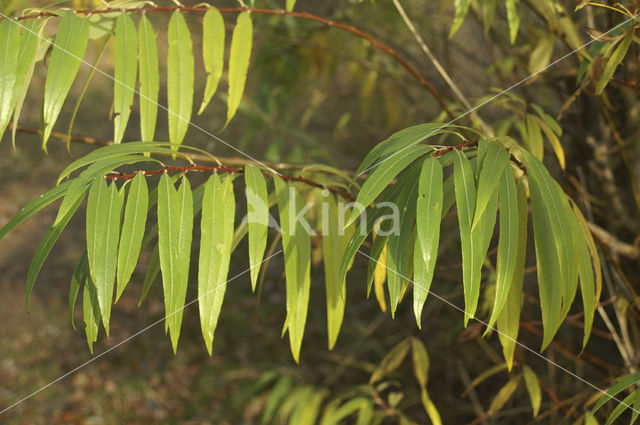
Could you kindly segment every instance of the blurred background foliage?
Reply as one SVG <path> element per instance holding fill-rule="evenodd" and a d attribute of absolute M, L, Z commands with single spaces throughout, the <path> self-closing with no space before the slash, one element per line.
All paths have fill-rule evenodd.
<path fill-rule="evenodd" d="M 462 329 L 461 313 L 432 298 L 425 306 L 423 330 L 416 329 L 409 302 L 401 305 L 393 321 L 374 299 L 365 299 L 366 265 L 357 263 L 348 278 L 348 303 L 342 333 L 333 352 L 327 350 L 323 303 L 312 302 L 301 364 L 296 367 L 278 330 L 284 319 L 281 258 L 269 266 L 259 298 L 251 296 L 248 278 L 230 284 L 212 359 L 203 350 L 196 313 L 185 313 L 183 344 L 175 357 L 160 327 L 149 330 L 17 407 L 1 420 L 11 424 L 183 423 L 187 424 L 302 423 L 316 404 L 325 410 L 350 401 L 347 423 L 426 423 L 439 415 L 444 423 L 505 424 L 537 423 L 582 424 L 599 393 L 519 346 L 512 373 L 506 371 L 495 334 L 482 338 L 484 327 L 476 322 Z M 608 388 L 615 378 L 637 370 L 640 354 L 638 232 L 640 225 L 638 40 L 635 36 L 604 90 L 601 82 L 624 35 L 636 30 L 632 21 L 620 34 L 611 33 L 476 111 L 496 135 L 513 137 L 529 148 L 546 151 L 546 163 L 565 190 L 584 210 L 600 245 L 605 283 L 591 341 L 581 353 L 581 313 L 570 314 L 544 356 L 601 388 Z M 255 14 L 253 51 L 247 88 L 238 115 L 219 137 L 255 157 L 273 162 L 312 164 L 321 162 L 352 172 L 372 147 L 394 131 L 423 122 L 449 119 L 437 102 L 406 70 L 361 38 L 316 22 Z M 557 0 L 473 1 L 458 31 L 450 37 L 455 14 L 453 2 L 408 0 L 402 2 L 422 38 L 469 102 L 477 105 L 637 13 L 638 2 L 625 0 L 619 5 Z M 27 260 L 55 211 L 50 211 L 25 225 L 0 247 L 0 406 L 6 406 L 89 359 L 83 336 L 69 328 L 65 300 L 69 279 L 83 243 L 82 224 L 76 219 L 45 266 L 33 302 L 32 313 L 27 316 L 21 299 Z M 91 148 L 75 143 L 69 158 L 63 143 L 53 142 L 46 157 L 39 148 L 39 138 L 27 132 L 38 127 L 42 91 L 31 89 L 21 119 L 22 130 L 14 152 L 7 134 L 0 146 L 0 170 L 3 198 L 0 215 L 2 225 L 24 204 L 50 186 L 63 166 Z M 467 110 L 419 47 L 391 1 L 299 1 L 295 8 L 356 27 L 394 49 L 434 86 L 455 116 Z M 108 349 L 163 316 L 160 284 L 155 286 L 144 308 L 136 308 L 144 272 L 137 270 L 137 281 L 114 308 L 111 338 L 101 337 L 97 346 Z M 113 129 L 109 122 L 111 81 L 95 74 L 72 133 L 109 141 Z M 443 222 L 441 251 L 432 290 L 457 305 L 462 305 L 462 285 L 455 216 Z M 519 341 L 529 347 L 538 348 L 542 337 L 534 264 L 528 264 Z M 428 393 L 437 415 L 421 397 L 421 372 L 413 369 L 413 338 L 418 338 L 429 354 Z M 215 133 L 225 124 L 225 97 L 221 95 L 193 122 Z M 192 128 L 185 142 L 228 158 L 237 154 Z M 12 15 L 25 8 L 46 7 L 47 2 L 1 1 L 1 13 Z M 322 299 L 322 267 L 312 268 L 312 300 Z M 102 6 L 98 0 L 75 0 L 71 3 L 56 2 L 57 7 L 91 8 Z M 91 70 L 82 66 L 70 98 L 77 99 Z M 531 371 L 540 385 L 541 403 L 538 414 L 529 384 Z M 58 130 L 65 132 L 75 104 L 65 103 Z M 250 7 L 284 8 L 284 1 L 246 1 Z M 47 60 L 36 67 L 33 87 L 43 86 Z M 168 14 L 149 14 L 155 28 L 166 28 Z M 489 289 L 495 279 L 491 261 L 486 262 L 484 281 Z M 113 68 L 109 49 L 97 66 L 110 73 Z M 236 256 L 230 275 L 246 269 L 246 259 Z M 488 296 L 477 316 L 488 318 L 492 298 Z M 610 402 L 596 416 L 603 422 L 616 405 Z M 94 42 L 88 54 L 89 63 L 99 55 L 100 41 Z M 185 14 L 190 26 L 199 26 L 201 15 Z M 480 121 L 465 116 L 460 122 L 480 128 Z M 158 46 L 166 46 L 166 31 L 159 31 Z M 236 1 L 219 1 L 217 7 L 237 7 Z M 204 79 L 196 78 L 196 93 L 204 91 Z M 390 369 L 376 380 L 372 376 L 380 367 Z M 160 125 L 158 139 L 167 139 L 166 126 Z M 129 128 L 137 131 L 135 108 Z M 560 143 L 566 167 L 557 152 Z M 554 119 L 547 122 L 539 108 Z M 519 23 L 514 37 L 514 15 Z"/>

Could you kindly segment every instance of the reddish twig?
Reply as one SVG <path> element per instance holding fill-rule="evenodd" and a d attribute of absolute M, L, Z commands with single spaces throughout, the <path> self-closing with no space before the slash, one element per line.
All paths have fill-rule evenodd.
<path fill-rule="evenodd" d="M 217 10 L 222 13 L 238 13 L 246 11 L 258 14 L 275 15 L 308 20 L 315 21 L 331 27 L 337 28 L 355 35 L 366 40 L 374 47 L 391 57 L 409 72 L 422 86 L 426 88 L 442 108 L 452 120 L 457 120 L 457 117 L 451 112 L 446 103 L 432 84 L 428 82 L 425 78 L 391 47 L 377 40 L 355 27 L 334 21 L 312 14 L 305 12 L 290 12 L 280 9 L 267 9 L 244 7 L 238 8 L 221 8 Z M 93 10 L 76 10 L 75 13 L 85 15 L 101 14 L 122 12 L 129 13 L 162 12 L 172 12 L 177 10 L 186 12 L 199 13 L 204 13 L 210 8 L 204 7 L 170 6 L 145 6 L 147 7 L 129 8 L 109 8 Z M 17 20 L 30 19 L 52 16 L 59 16 L 52 12 L 47 11 L 29 15 L 21 16 L 16 18 Z"/>

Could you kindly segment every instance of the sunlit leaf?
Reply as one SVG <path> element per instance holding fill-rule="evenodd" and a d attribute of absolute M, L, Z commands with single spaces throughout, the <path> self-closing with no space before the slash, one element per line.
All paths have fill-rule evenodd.
<path fill-rule="evenodd" d="M 468 0 L 455 0 L 454 4 L 455 12 L 453 24 L 450 32 L 449 37 L 453 36 L 461 26 L 468 12 L 469 6 L 471 2 Z"/>
<path fill-rule="evenodd" d="M 387 312 L 386 297 L 384 290 L 384 286 L 387 276 L 387 246 L 386 242 L 387 238 L 384 238 L 385 242 L 381 251 L 376 261 L 370 261 L 368 265 L 373 265 L 373 277 L 372 284 L 373 282 L 375 296 L 382 312 Z M 372 258 L 376 258 L 376 254 L 374 252 Z M 381 236 L 375 239 L 383 239 L 383 237 Z"/>
<path fill-rule="evenodd" d="M 486 157 L 482 160 L 480 169 L 479 173 L 476 203 L 474 211 L 472 230 L 474 230 L 482 217 L 489 202 L 492 198 L 500 183 L 502 175 L 509 161 L 509 154 L 506 150 L 496 143 L 490 143 L 487 150 Z"/>
<path fill-rule="evenodd" d="M 124 217 L 118 251 L 117 272 L 117 285 L 116 302 L 121 296 L 131 277 L 139 258 L 143 240 L 149 205 L 149 200 L 148 189 L 144 173 L 138 172 L 131 182 L 124 213 Z"/>
<path fill-rule="evenodd" d="M 198 280 L 198 297 L 201 327 L 206 346 L 210 356 L 212 352 L 212 343 L 225 293 L 230 260 L 233 237 L 235 210 L 235 200 L 231 178 L 228 176 L 221 181 L 217 175 L 213 174 L 206 182 L 202 201 L 201 234 Z"/>
<path fill-rule="evenodd" d="M 113 105 L 114 123 L 114 143 L 119 144 L 122 140 L 130 114 L 130 109 L 133 102 L 137 71 L 138 43 L 135 25 L 129 14 L 123 13 L 116 18 L 114 60 L 115 65 L 114 76 L 114 101 Z"/>
<path fill-rule="evenodd" d="M 50 57 L 44 91 L 44 96 L 41 121 L 42 145 L 45 150 L 49 137 L 78 71 L 88 43 L 89 35 L 89 23 L 87 19 L 77 17 L 74 12 L 64 12 L 54 42 L 54 46 Z"/>
<path fill-rule="evenodd" d="M 297 0 L 286 0 L 286 10 L 289 12 L 293 11 L 296 1 Z"/>
<path fill-rule="evenodd" d="M 224 21 L 220 12 L 214 7 L 210 7 L 205 14 L 203 18 L 203 22 L 202 51 L 205 70 L 207 74 L 207 80 L 202 102 L 198 114 L 201 114 L 209 103 L 216 91 L 223 72 L 224 61 L 225 31 Z"/>
<path fill-rule="evenodd" d="M 539 39 L 529 58 L 529 73 L 534 74 L 546 68 L 550 62 L 553 52 L 556 40 L 556 34 L 549 34 Z"/>
<path fill-rule="evenodd" d="M 540 385 L 538 379 L 536 375 L 530 367 L 524 364 L 522 372 L 527 390 L 529 394 L 533 410 L 533 416 L 537 417 L 540 407 L 542 398 Z"/>
<path fill-rule="evenodd" d="M 600 95 L 611 79 L 615 71 L 625 57 L 626 55 L 634 35 L 634 31 L 629 31 L 627 35 L 622 40 L 608 59 L 605 65 L 600 78 L 596 86 L 596 94 Z"/>
<path fill-rule="evenodd" d="M 138 33 L 139 65 L 139 99 L 141 141 L 153 141 L 155 133 L 157 114 L 157 105 L 159 86 L 158 55 L 154 32 L 151 24 L 147 17 L 143 14 L 140 20 Z"/>
<path fill-rule="evenodd" d="M 17 75 L 16 75 L 20 50 L 20 26 L 9 19 L 0 20 L 0 122 L 0 139 L 1 139 L 10 119 L 14 107 L 13 102 L 15 88 L 17 80 Z"/>
<path fill-rule="evenodd" d="M 255 291 L 261 264 L 263 260 L 267 239 L 269 215 L 269 205 L 267 187 L 265 179 L 261 171 L 257 168 L 251 165 L 246 165 L 244 175 L 246 188 L 248 231 L 249 261 L 251 270 L 250 271 L 252 290 Z"/>
<path fill-rule="evenodd" d="M 507 18 L 509 29 L 510 38 L 511 44 L 514 44 L 517 37 L 519 27 L 520 23 L 520 18 L 518 12 L 518 8 L 519 0 L 506 0 L 506 6 Z"/>
<path fill-rule="evenodd" d="M 225 126 L 229 123 L 235 114 L 240 104 L 244 90 L 250 59 L 252 47 L 253 31 L 251 16 L 249 12 L 241 12 L 237 19 L 236 25 L 233 31 L 229 60 L 229 83 L 227 109 L 227 118 Z"/>
<path fill-rule="evenodd" d="M 181 144 L 189 126 L 192 112 L 194 89 L 194 62 L 192 41 L 189 29 L 183 15 L 180 11 L 174 11 L 169 21 L 168 38 L 167 69 L 167 89 L 169 136 L 170 143 Z M 174 145 L 173 149 L 178 149 Z"/>

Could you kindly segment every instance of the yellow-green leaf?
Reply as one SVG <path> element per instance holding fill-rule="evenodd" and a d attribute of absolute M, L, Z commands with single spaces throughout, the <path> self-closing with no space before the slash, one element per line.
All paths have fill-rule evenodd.
<path fill-rule="evenodd" d="M 509 380 L 498 392 L 492 401 L 487 414 L 491 414 L 495 413 L 501 409 L 512 396 L 515 391 L 520 383 L 521 375 L 519 374 Z"/>
<path fill-rule="evenodd" d="M 251 165 L 246 165 L 244 174 L 246 187 L 245 191 L 247 203 L 248 237 L 249 257 L 252 291 L 255 291 L 261 264 L 263 260 L 267 239 L 269 215 L 269 205 L 267 187 L 265 179 L 261 171 L 257 168 Z"/>
<path fill-rule="evenodd" d="M 506 4 L 507 19 L 509 28 L 510 40 L 511 44 L 514 44 L 517 37 L 519 25 L 520 25 L 520 18 L 518 12 L 518 6 L 519 0 L 506 0 L 505 6 Z"/>
<path fill-rule="evenodd" d="M 97 341 L 100 319 L 100 307 L 99 307 L 97 291 L 89 275 L 86 277 L 83 292 L 83 314 L 85 325 L 85 329 L 87 340 L 91 353 L 93 354 L 93 343 Z"/>
<path fill-rule="evenodd" d="M 124 217 L 118 251 L 117 274 L 117 285 L 116 302 L 122 294 L 129 281 L 137 263 L 140 253 L 145 230 L 149 200 L 148 189 L 144 173 L 140 172 L 133 179 L 128 193 L 128 197 L 125 208 Z"/>
<path fill-rule="evenodd" d="M 198 284 L 199 307 L 201 327 L 206 346 L 210 356 L 212 353 L 212 343 L 225 293 L 233 240 L 235 209 L 235 200 L 231 178 L 228 176 L 221 181 L 217 174 L 213 174 L 206 182 L 202 202 L 200 254 L 199 261 Z"/>
<path fill-rule="evenodd" d="M 418 196 L 416 207 L 416 235 L 414 253 L 414 265 L 413 308 L 418 327 L 421 327 L 421 314 L 432 282 L 438 251 L 440 231 L 440 225 L 443 203 L 443 170 L 440 161 L 430 156 L 423 162 L 419 179 Z"/>
<path fill-rule="evenodd" d="M 41 122 L 42 140 L 43 149 L 47 150 L 46 145 L 54 125 L 58 117 L 65 99 L 68 94 L 77 73 L 86 49 L 89 37 L 89 24 L 88 19 L 77 17 L 74 12 L 64 12 L 54 42 L 54 46 L 50 58 L 45 85 Z"/>
<path fill-rule="evenodd" d="M 183 14 L 179 11 L 175 11 L 170 18 L 168 33 L 167 80 L 169 139 L 172 144 L 181 144 L 189 126 L 192 112 L 194 88 L 194 62 L 191 35 Z M 177 150 L 177 146 L 172 146 L 173 150 Z"/>
<path fill-rule="evenodd" d="M 371 376 L 369 380 L 371 386 L 398 368 L 403 361 L 411 347 L 411 339 L 405 339 L 392 348 L 383 359 Z"/>
<path fill-rule="evenodd" d="M 138 54 L 137 45 L 137 35 L 135 25 L 128 13 L 121 13 L 116 20 L 114 59 L 115 66 L 114 75 L 114 101 L 113 105 L 114 123 L 114 143 L 117 144 L 121 142 L 129 119 L 130 109 L 133 102 L 137 72 L 137 58 Z"/>
<path fill-rule="evenodd" d="M 154 32 L 151 24 L 147 17 L 143 14 L 140 20 L 138 33 L 139 55 L 139 94 L 140 124 L 141 140 L 149 142 L 154 140 L 157 115 L 157 106 L 159 87 L 158 55 Z"/>
<path fill-rule="evenodd" d="M 10 119 L 14 107 L 13 102 L 14 95 L 17 79 L 16 75 L 20 50 L 20 26 L 9 19 L 0 20 L 0 139 L 1 139 Z"/>
<path fill-rule="evenodd" d="M 205 70 L 207 74 L 207 79 L 203 99 L 198 114 L 202 113 L 217 90 L 218 85 L 223 72 L 224 60 L 225 32 L 224 21 L 220 12 L 214 7 L 210 7 L 205 14 L 203 18 L 203 26 L 202 51 Z"/>
<path fill-rule="evenodd" d="M 564 150 L 555 132 L 552 128 L 548 126 L 546 122 L 537 117 L 531 117 L 538 122 L 539 127 L 545 135 L 551 146 L 555 154 L 562 169 L 564 170 L 566 164 Z"/>
<path fill-rule="evenodd" d="M 488 205 L 499 185 L 501 181 L 501 177 L 505 169 L 509 162 L 509 153 L 497 143 L 489 143 L 485 158 L 482 160 L 479 172 L 478 184 L 476 202 L 473 219 L 472 230 L 474 230 L 482 217 Z"/>
<path fill-rule="evenodd" d="M 416 338 L 412 338 L 411 341 L 412 351 L 412 355 L 414 374 L 422 390 L 426 389 L 430 362 L 427 350 L 422 342 Z"/>
<path fill-rule="evenodd" d="M 537 376 L 529 366 L 525 365 L 524 364 L 522 372 L 527 390 L 529 394 L 532 406 L 533 412 L 533 416 L 537 417 L 540 407 L 542 398 L 540 385 Z"/>
<path fill-rule="evenodd" d="M 296 1 L 297 0 L 286 0 L 286 10 L 289 12 L 293 11 Z"/>
<path fill-rule="evenodd" d="M 251 55 L 253 32 L 251 16 L 249 12 L 242 12 L 239 15 L 233 32 L 229 60 L 229 83 L 226 127 L 235 114 L 240 104 L 244 90 Z"/>
<path fill-rule="evenodd" d="M 534 74 L 544 69 L 550 62 L 553 52 L 556 40 L 555 34 L 549 34 L 539 39 L 529 58 L 529 73 Z"/>
<path fill-rule="evenodd" d="M 468 12 L 469 7 L 470 3 L 470 0 L 455 0 L 454 5 L 455 12 L 453 24 L 450 32 L 449 37 L 452 37 L 457 31 L 462 24 Z"/>
<path fill-rule="evenodd" d="M 526 118 L 526 140 L 527 146 L 530 151 L 537 159 L 542 160 L 544 154 L 544 150 L 542 134 L 541 130 L 534 116 L 528 114 Z"/>
<path fill-rule="evenodd" d="M 635 31 L 631 30 L 622 40 L 608 59 L 602 72 L 602 75 L 596 86 L 596 94 L 600 95 L 611 79 L 615 71 L 625 57 L 626 55 L 634 35 Z"/>

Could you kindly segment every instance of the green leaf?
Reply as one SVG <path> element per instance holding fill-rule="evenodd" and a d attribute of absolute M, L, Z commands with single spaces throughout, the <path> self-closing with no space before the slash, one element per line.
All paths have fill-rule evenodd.
<path fill-rule="evenodd" d="M 509 380 L 498 392 L 495 397 L 492 401 L 489 409 L 486 414 L 492 414 L 498 412 L 506 403 L 511 397 L 517 388 L 520 382 L 521 374 L 519 374 Z"/>
<path fill-rule="evenodd" d="M 529 74 L 535 74 L 546 68 L 550 63 L 556 40 L 555 34 L 549 34 L 539 39 L 529 58 Z"/>
<path fill-rule="evenodd" d="M 509 168 L 503 174 L 500 180 L 499 203 L 500 201 L 500 235 L 498 245 L 497 264 L 496 291 L 492 314 L 487 326 L 487 331 L 491 328 L 500 315 L 505 304 L 513 282 L 517 265 L 519 237 L 518 233 L 519 229 L 518 196 L 514 177 L 512 172 Z"/>
<path fill-rule="evenodd" d="M 564 170 L 566 165 L 564 150 L 556 133 L 546 122 L 542 120 L 537 117 L 531 117 L 537 122 L 539 127 L 545 135 L 551 146 L 555 154 L 562 169 Z"/>
<path fill-rule="evenodd" d="M 430 157 L 423 162 L 419 180 L 418 197 L 416 208 L 416 236 L 414 252 L 414 279 L 413 294 L 414 300 L 413 307 L 416 320 L 419 328 L 421 327 L 421 314 L 432 282 L 438 251 L 440 231 L 440 225 L 443 203 L 443 171 L 441 163 L 438 159 Z"/>
<path fill-rule="evenodd" d="M 151 24 L 144 13 L 140 19 L 138 36 L 139 52 L 139 104 L 141 140 L 150 142 L 154 140 L 157 115 L 157 106 L 159 87 L 158 52 L 154 32 Z"/>
<path fill-rule="evenodd" d="M 596 403 L 590 412 L 591 415 L 595 414 L 605 403 L 615 397 L 619 393 L 635 384 L 640 383 L 640 373 L 633 373 L 635 374 L 628 375 L 621 379 L 606 392 L 606 394 L 603 394 Z"/>
<path fill-rule="evenodd" d="M 121 143 L 130 114 L 130 109 L 133 102 L 137 71 L 137 59 L 138 55 L 137 46 L 137 35 L 135 25 L 129 14 L 122 13 L 116 18 L 114 60 L 115 65 L 114 76 L 114 99 L 113 103 L 114 125 L 114 144 Z"/>
<path fill-rule="evenodd" d="M 138 172 L 134 178 L 132 179 L 125 208 L 124 217 L 118 251 L 117 266 L 117 285 L 116 302 L 121 296 L 129 281 L 137 263 L 140 255 L 145 229 L 149 204 L 149 200 L 148 189 L 144 173 Z"/>
<path fill-rule="evenodd" d="M 92 185 L 88 195 L 86 226 L 87 250 L 90 273 L 92 280 L 95 284 L 103 323 L 108 337 L 109 334 L 109 321 L 114 292 L 120 230 L 122 205 L 122 199 L 114 182 L 108 188 L 105 178 L 99 178 Z"/>
<path fill-rule="evenodd" d="M 596 86 L 596 95 L 600 95 L 611 79 L 615 71 L 625 57 L 626 55 L 634 35 L 634 31 L 632 30 L 627 33 L 610 57 L 608 59 L 605 65 L 600 78 Z"/>
<path fill-rule="evenodd" d="M 12 231 L 29 218 L 47 206 L 64 196 L 73 182 L 69 181 L 57 186 L 56 186 L 32 201 L 25 206 L 6 223 L 0 230 L 0 240 L 1 240 Z"/>
<path fill-rule="evenodd" d="M 542 134 L 541 130 L 534 116 L 527 114 L 526 119 L 526 143 L 528 148 L 533 155 L 540 160 L 543 160 L 544 150 Z"/>
<path fill-rule="evenodd" d="M 431 148 L 424 146 L 416 146 L 414 145 L 399 152 L 391 157 L 382 164 L 376 167 L 368 177 L 357 196 L 356 203 L 366 207 L 372 203 L 378 196 L 400 172 L 419 157 L 429 152 Z M 354 222 L 360 214 L 359 209 L 354 209 L 346 225 L 347 226 Z"/>
<path fill-rule="evenodd" d="M 284 398 L 289 392 L 292 382 L 288 376 L 284 376 L 283 378 L 279 379 L 272 389 L 270 395 L 265 404 L 262 417 L 260 423 L 262 425 L 272 423 L 274 417 L 278 407 Z"/>
<path fill-rule="evenodd" d="M 428 353 L 423 343 L 418 338 L 411 338 L 413 366 L 414 374 L 422 390 L 427 388 L 429 366 L 430 364 Z"/>
<path fill-rule="evenodd" d="M 16 75 L 20 50 L 20 26 L 9 19 L 0 20 L 0 141 L 7 126 L 13 111 L 13 100 L 17 79 Z"/>
<path fill-rule="evenodd" d="M 236 26 L 233 31 L 230 50 L 228 75 L 229 83 L 226 127 L 234 116 L 240 104 L 244 90 L 251 55 L 253 34 L 252 22 L 250 12 L 243 12 L 238 15 Z"/>
<path fill-rule="evenodd" d="M 192 42 L 189 29 L 183 15 L 180 11 L 174 11 L 170 19 L 168 33 L 167 80 L 167 87 L 169 135 L 170 143 L 181 144 L 189 126 L 192 112 L 194 89 L 194 59 L 192 49 Z M 176 146 L 172 147 L 177 150 Z"/>
<path fill-rule="evenodd" d="M 261 264 L 263 260 L 267 239 L 269 215 L 269 205 L 267 187 L 265 179 L 261 171 L 257 168 L 248 164 L 245 168 L 245 191 L 247 202 L 248 238 L 250 271 L 252 287 L 252 291 L 255 291 Z"/>
<path fill-rule="evenodd" d="M 74 318 L 74 314 L 75 306 L 78 294 L 83 281 L 85 280 L 89 272 L 87 252 L 85 250 L 72 275 L 70 286 L 68 302 L 70 314 L 70 321 L 75 331 L 76 328 Z"/>
<path fill-rule="evenodd" d="M 507 19 L 509 28 L 510 40 L 511 44 L 514 44 L 517 37 L 519 25 L 520 25 L 520 18 L 517 10 L 518 6 L 519 0 L 506 0 L 505 6 L 506 4 Z"/>
<path fill-rule="evenodd" d="M 339 267 L 348 242 L 351 236 L 351 227 L 346 230 L 341 228 L 339 219 L 340 209 L 333 196 L 329 194 L 327 198 L 323 199 L 322 222 L 322 248 L 323 252 L 327 310 L 328 347 L 332 350 L 337 340 L 343 320 L 346 301 L 346 284 L 345 279 L 340 280 Z"/>
<path fill-rule="evenodd" d="M 634 393 L 627 395 L 613 410 L 607 419 L 604 425 L 609 425 L 613 424 L 618 417 L 628 408 L 631 408 L 630 404 L 635 396 L 635 391 Z M 633 413 L 637 416 L 637 411 Z M 631 424 L 633 423 L 633 419 L 630 423 Z"/>
<path fill-rule="evenodd" d="M 97 341 L 100 319 L 100 310 L 97 291 L 94 284 L 91 280 L 90 276 L 87 276 L 84 286 L 83 293 L 83 313 L 85 325 L 85 329 L 87 340 L 91 352 L 93 355 L 93 343 Z"/>
<path fill-rule="evenodd" d="M 369 380 L 371 386 L 398 368 L 402 363 L 408 352 L 411 347 L 411 339 L 405 339 L 392 348 L 382 360 L 381 362 L 372 374 Z"/>
<path fill-rule="evenodd" d="M 202 52 L 204 65 L 207 76 L 206 85 L 202 102 L 198 114 L 201 114 L 209 103 L 216 91 L 223 72 L 224 61 L 225 31 L 224 21 L 220 12 L 214 7 L 210 7 L 205 14 L 203 18 Z"/>
<path fill-rule="evenodd" d="M 501 177 L 505 169 L 509 163 L 509 153 L 497 143 L 490 143 L 485 158 L 482 163 L 479 173 L 477 195 L 472 227 L 472 230 L 474 230 L 482 217 L 489 202 L 492 198 L 501 181 Z"/>
<path fill-rule="evenodd" d="M 46 145 L 54 125 L 58 117 L 65 99 L 68 94 L 77 73 L 86 49 L 89 37 L 89 24 L 88 19 L 77 17 L 74 12 L 64 12 L 54 42 L 54 46 L 50 58 L 45 85 L 41 122 L 42 142 L 43 148 L 46 152 Z"/>
<path fill-rule="evenodd" d="M 556 120 L 552 117 L 544 112 L 544 111 L 539 105 L 535 104 L 529 104 L 537 113 L 547 125 L 549 127 L 550 127 L 557 136 L 562 136 L 562 129 Z"/>
<path fill-rule="evenodd" d="M 455 0 L 454 5 L 455 10 L 455 14 L 453 24 L 450 32 L 448 37 L 452 37 L 457 31 L 462 24 L 468 12 L 469 7 L 470 3 L 470 0 Z"/>
<path fill-rule="evenodd" d="M 297 0 L 286 0 L 286 11 L 288 12 L 292 12 L 294 8 L 296 1 Z"/>
<path fill-rule="evenodd" d="M 84 198 L 78 198 L 75 203 L 59 221 L 48 229 L 35 252 L 30 264 L 27 274 L 25 289 L 27 312 L 29 309 L 30 296 L 37 277 L 46 258 L 60 235 L 79 206 L 83 199 Z"/>
<path fill-rule="evenodd" d="M 235 200 L 231 178 L 228 176 L 221 181 L 215 173 L 206 181 L 202 203 L 200 252 L 199 261 L 198 284 L 199 307 L 201 327 L 206 346 L 210 356 L 212 353 L 212 343 L 225 293 L 233 240 L 235 211 Z"/>
<path fill-rule="evenodd" d="M 431 400 L 426 389 L 422 389 L 421 392 L 421 400 L 424 408 L 430 420 L 433 425 L 442 425 L 442 421 L 439 413 L 435 405 Z"/>
<path fill-rule="evenodd" d="M 533 410 L 533 416 L 537 417 L 540 407 L 542 398 L 540 385 L 538 379 L 536 375 L 531 368 L 524 364 L 522 372 L 527 390 L 529 394 Z"/>
<path fill-rule="evenodd" d="M 526 188 L 522 179 L 517 186 L 518 239 L 516 265 L 512 281 L 505 304 L 500 315 L 497 320 L 498 334 L 503 349 L 503 353 L 508 369 L 511 370 L 513 363 L 513 358 L 519 329 L 520 315 L 522 304 L 522 292 L 526 254 L 528 208 Z"/>
<path fill-rule="evenodd" d="M 288 329 L 291 349 L 294 360 L 298 362 L 306 322 L 310 292 L 310 277 L 311 247 L 310 234 L 296 217 L 304 207 L 300 194 L 294 188 L 289 186 L 279 176 L 274 176 L 276 191 L 285 262 L 286 286 L 286 298 L 287 316 L 284 329 Z"/>
<path fill-rule="evenodd" d="M 169 329 L 174 353 L 176 352 L 180 331 L 188 281 L 193 220 L 193 204 L 191 188 L 188 180 L 184 176 L 177 192 L 167 173 L 163 173 L 159 183 L 158 196 L 158 225 L 159 257 L 162 274 L 166 315 L 165 322 L 165 329 Z"/>
<path fill-rule="evenodd" d="M 160 272 L 159 246 L 160 245 L 156 244 L 152 253 L 143 282 L 143 287 L 139 302 L 138 303 L 138 307 L 140 306 L 146 297 L 152 285 Z"/>

